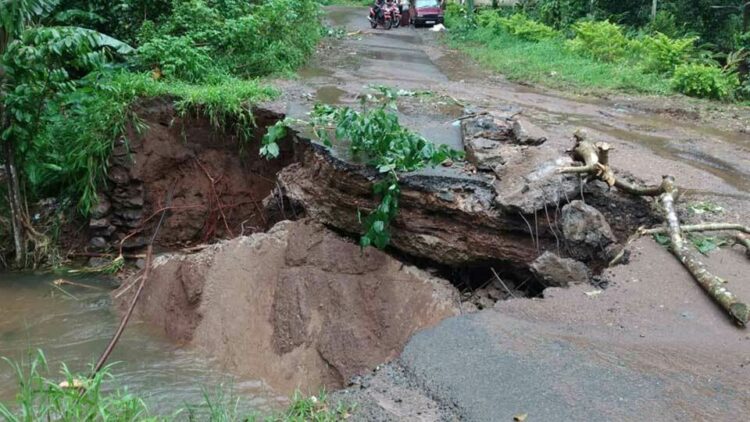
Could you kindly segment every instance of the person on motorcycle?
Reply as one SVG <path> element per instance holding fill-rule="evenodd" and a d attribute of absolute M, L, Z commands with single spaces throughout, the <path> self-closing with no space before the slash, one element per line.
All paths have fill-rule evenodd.
<path fill-rule="evenodd" d="M 381 20 L 384 16 L 382 15 L 385 5 L 385 0 L 375 0 L 375 5 L 374 3 L 373 9 L 375 13 L 375 16 L 377 20 Z"/>

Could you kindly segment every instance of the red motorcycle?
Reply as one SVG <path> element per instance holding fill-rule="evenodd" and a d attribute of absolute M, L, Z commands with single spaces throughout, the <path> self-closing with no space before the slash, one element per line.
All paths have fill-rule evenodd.
<path fill-rule="evenodd" d="M 395 2 L 390 2 L 390 13 L 391 15 L 392 25 L 394 28 L 398 28 L 400 26 L 401 22 L 401 18 L 402 18 L 400 9 L 396 2 L 394 1 Z"/>
<path fill-rule="evenodd" d="M 371 6 L 368 19 L 369 19 L 372 28 L 375 29 L 379 25 L 383 26 L 387 31 L 394 25 L 393 14 L 392 10 L 394 9 L 392 2 L 385 2 L 381 7 L 375 6 Z M 397 8 L 396 10 L 397 14 L 398 12 Z"/>

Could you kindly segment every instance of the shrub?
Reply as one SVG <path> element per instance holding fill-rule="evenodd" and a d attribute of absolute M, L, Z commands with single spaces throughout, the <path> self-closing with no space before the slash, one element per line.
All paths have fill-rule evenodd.
<path fill-rule="evenodd" d="M 445 11 L 445 25 L 453 31 L 453 33 L 464 33 L 474 28 L 474 23 L 469 20 L 465 9 L 461 5 L 456 2 L 448 2 Z M 476 15 L 477 20 L 482 15 L 489 19 L 491 14 L 497 17 L 497 13 L 490 11 L 483 11 Z"/>
<path fill-rule="evenodd" d="M 251 10 L 251 14 L 226 21 L 221 29 L 222 37 L 221 42 L 213 45 L 215 51 L 220 51 L 223 56 L 222 61 L 232 73 L 241 76 L 258 76 L 291 71 L 299 67 L 314 50 L 323 32 L 320 21 L 318 4 L 312 0 L 274 0 L 255 5 Z"/>
<path fill-rule="evenodd" d="M 695 52 L 695 42 L 698 37 L 690 37 L 673 39 L 661 33 L 657 32 L 654 36 L 645 36 L 640 42 L 640 46 L 642 51 L 644 62 L 644 70 L 648 72 L 661 73 L 671 73 L 680 64 L 687 63 L 693 56 Z"/>
<path fill-rule="evenodd" d="M 503 28 L 511 34 L 523 39 L 531 41 L 539 41 L 554 38 L 558 35 L 557 31 L 550 27 L 542 23 L 540 23 L 528 18 L 522 14 L 515 14 L 508 18 L 499 18 L 499 21 Z"/>
<path fill-rule="evenodd" d="M 476 22 L 479 27 L 484 28 L 490 29 L 494 33 L 498 33 L 504 28 L 501 22 L 503 18 L 494 10 L 489 10 L 485 9 L 478 12 L 476 16 Z"/>
<path fill-rule="evenodd" d="M 573 25 L 572 28 L 576 37 L 567 43 L 572 50 L 580 54 L 587 55 L 601 61 L 608 62 L 613 62 L 623 58 L 626 56 L 630 42 L 624 34 L 620 26 L 606 21 L 581 21 Z"/>
<path fill-rule="evenodd" d="M 679 31 L 675 17 L 670 11 L 658 11 L 655 17 L 647 26 L 648 30 L 655 33 L 661 33 L 673 38 L 678 37 Z"/>
<path fill-rule="evenodd" d="M 720 67 L 694 63 L 689 64 L 683 64 L 676 67 L 672 81 L 672 87 L 677 91 L 689 96 L 716 99 L 728 99 L 734 94 L 734 90 L 739 86 L 739 81 L 736 74 L 723 71 Z"/>
<path fill-rule="evenodd" d="M 141 46 L 138 50 L 138 61 L 141 67 L 156 72 L 157 79 L 161 77 L 168 79 L 179 79 L 192 82 L 197 82 L 206 78 L 212 65 L 212 60 L 205 47 L 196 47 L 189 36 L 179 36 L 163 35 L 152 39 Z"/>

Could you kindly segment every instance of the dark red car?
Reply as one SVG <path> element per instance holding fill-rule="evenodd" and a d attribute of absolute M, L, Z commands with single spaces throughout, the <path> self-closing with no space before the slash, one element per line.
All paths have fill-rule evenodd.
<path fill-rule="evenodd" d="M 444 23 L 444 14 L 441 0 L 412 0 L 410 6 L 410 17 L 411 23 L 415 26 L 432 25 Z"/>

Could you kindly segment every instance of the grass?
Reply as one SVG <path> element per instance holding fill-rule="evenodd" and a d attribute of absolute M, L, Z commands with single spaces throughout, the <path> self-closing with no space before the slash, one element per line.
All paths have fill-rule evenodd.
<path fill-rule="evenodd" d="M 634 66 L 599 62 L 567 50 L 561 39 L 542 40 L 538 42 L 526 41 L 503 32 L 496 33 L 484 27 L 450 35 L 449 42 L 452 47 L 462 50 L 477 61 L 495 71 L 502 73 L 511 80 L 535 83 L 549 87 L 585 93 L 593 93 L 605 91 L 621 91 L 665 95 L 670 93 L 669 80 L 659 75 L 644 73 Z"/>
<path fill-rule="evenodd" d="M 46 420 L 77 421 L 161 421 L 179 420 L 223 422 L 243 421 L 288 422 L 333 422 L 347 419 L 352 408 L 342 403 L 332 405 L 324 391 L 317 396 L 305 396 L 298 392 L 293 395 L 291 405 L 284 411 L 269 415 L 245 414 L 239 409 L 240 399 L 228 396 L 220 389 L 213 395 L 204 390 L 204 402 L 197 405 L 189 405 L 171 415 L 151 415 L 143 399 L 117 386 L 117 378 L 110 374 L 111 366 L 107 366 L 94 377 L 90 379 L 85 375 L 71 373 L 65 365 L 61 366 L 62 383 L 49 377 L 49 369 L 44 353 L 38 350 L 25 365 L 2 358 L 9 364 L 16 375 L 19 388 L 15 403 L 6 405 L 0 402 L 0 416 L 7 422 L 28 422 Z"/>
<path fill-rule="evenodd" d="M 59 97 L 48 106 L 43 130 L 33 143 L 24 171 L 28 177 L 36 197 L 58 196 L 76 199 L 79 211 L 85 216 L 96 202 L 96 191 L 106 183 L 107 160 L 114 144 L 125 132 L 129 123 L 142 131 L 145 127 L 132 110 L 132 105 L 141 98 L 160 97 L 173 97 L 179 114 L 195 113 L 206 117 L 217 130 L 233 129 L 242 142 L 251 140 L 253 125 L 252 106 L 256 103 L 274 98 L 279 94 L 277 90 L 257 79 L 241 79 L 229 76 L 221 76 L 199 84 L 177 81 L 157 81 L 148 73 L 123 72 L 115 74 L 105 74 L 92 77 L 90 86 Z"/>

